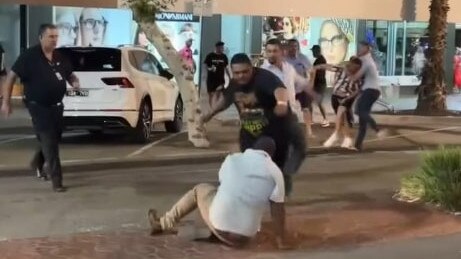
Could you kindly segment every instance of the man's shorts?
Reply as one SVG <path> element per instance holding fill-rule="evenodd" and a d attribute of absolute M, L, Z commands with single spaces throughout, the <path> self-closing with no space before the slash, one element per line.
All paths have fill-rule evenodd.
<path fill-rule="evenodd" d="M 339 107 L 342 106 L 346 108 L 346 114 L 349 125 L 351 128 L 353 125 L 353 120 L 354 120 L 352 112 L 352 107 L 355 101 L 355 98 L 348 99 L 347 101 L 343 102 L 342 101 L 346 98 L 333 95 L 331 97 L 331 101 L 332 107 L 335 113 L 336 114 Z"/>
<path fill-rule="evenodd" d="M 351 110 L 355 100 L 355 98 L 353 98 L 349 99 L 344 102 L 342 101 L 346 99 L 345 97 L 335 96 L 337 95 L 332 95 L 331 100 L 332 105 L 335 112 L 336 113 L 339 106 L 342 106 L 346 108 L 346 110 L 350 111 Z"/>
<path fill-rule="evenodd" d="M 312 100 L 310 96 L 305 92 L 303 91 L 304 92 L 297 93 L 296 96 L 296 100 L 300 103 L 301 107 L 303 110 L 308 109 L 310 109 L 312 105 Z"/>

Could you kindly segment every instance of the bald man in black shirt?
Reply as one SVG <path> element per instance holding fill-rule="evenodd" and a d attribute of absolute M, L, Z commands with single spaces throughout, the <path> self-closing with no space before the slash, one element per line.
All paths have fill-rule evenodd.
<path fill-rule="evenodd" d="M 272 159 L 277 164 L 284 174 L 286 196 L 291 195 L 292 187 L 291 176 L 296 173 L 304 160 L 306 151 L 306 146 L 304 134 L 298 123 L 297 118 L 292 112 L 288 104 L 288 92 L 282 81 L 270 71 L 257 67 L 253 67 L 250 60 L 245 53 L 235 54 L 231 61 L 231 65 L 233 77 L 228 87 L 223 92 L 218 100 L 213 106 L 210 112 L 202 117 L 202 122 L 206 123 L 216 114 L 226 109 L 234 103 L 238 109 L 241 123 L 240 138 L 240 148 L 242 152 L 249 148 L 251 148 L 260 137 L 265 136 L 272 138 L 276 144 L 276 150 Z M 289 152 L 291 144 L 293 147 L 293 152 Z"/>

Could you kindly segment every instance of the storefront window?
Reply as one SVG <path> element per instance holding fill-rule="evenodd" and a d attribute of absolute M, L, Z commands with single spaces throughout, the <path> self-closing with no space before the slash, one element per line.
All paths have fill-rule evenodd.
<path fill-rule="evenodd" d="M 20 52 L 20 16 L 19 5 L 0 5 L 0 23 L 2 28 L 0 31 L 0 43 L 5 51 L 5 59 L 4 63 L 6 68 L 9 69 L 19 54 Z"/>
<path fill-rule="evenodd" d="M 367 21 L 366 23 L 367 33 L 366 31 L 367 40 L 373 44 L 374 46 L 373 56 L 375 60 L 380 73 L 380 75 L 386 75 L 388 70 L 387 58 L 388 52 L 389 37 L 388 33 L 389 27 L 389 22 L 385 21 Z"/>
<path fill-rule="evenodd" d="M 252 32 L 251 34 L 252 17 L 250 16 L 226 15 L 222 15 L 221 31 L 221 38 L 224 43 L 225 41 L 225 52 L 228 57 L 231 57 L 235 54 L 243 52 L 252 54 L 260 54 L 258 53 L 251 53 Z"/>

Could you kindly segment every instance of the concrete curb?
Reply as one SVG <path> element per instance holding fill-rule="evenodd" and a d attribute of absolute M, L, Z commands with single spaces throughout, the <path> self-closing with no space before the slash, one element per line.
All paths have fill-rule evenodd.
<path fill-rule="evenodd" d="M 75 174 L 80 172 L 112 170 L 129 169 L 156 167 L 161 167 L 187 165 L 195 165 L 213 163 L 221 163 L 230 152 L 218 151 L 216 153 L 182 156 L 171 156 L 159 157 L 148 159 L 109 159 L 101 161 L 97 161 L 82 163 L 77 162 L 69 163 L 63 165 L 63 170 L 65 174 Z M 362 153 L 387 152 L 400 151 L 421 151 L 435 149 L 439 147 L 436 145 L 415 145 L 411 147 L 388 147 L 384 148 L 380 147 L 374 147 L 366 148 L 363 152 L 359 153 L 345 149 L 339 148 L 313 148 L 308 150 L 307 158 L 311 157 L 316 157 L 326 155 L 358 155 Z M 31 169 L 26 167 L 10 167 L 6 168 L 0 168 L 0 178 L 5 177 L 30 176 L 34 174 Z"/>
<path fill-rule="evenodd" d="M 63 170 L 65 174 L 76 173 L 88 171 L 101 171 L 115 169 L 113 170 L 127 169 L 153 167 L 172 166 L 191 164 L 195 165 L 202 164 L 222 162 L 229 152 L 214 152 L 216 153 L 182 156 L 170 156 L 139 159 L 109 159 L 101 161 L 95 161 L 83 163 L 76 162 L 63 165 Z M 9 167 L 5 168 L 0 168 L 0 178 L 4 177 L 30 176 L 34 174 L 30 168 L 26 167 Z"/>
<path fill-rule="evenodd" d="M 461 126 L 461 117 L 447 116 L 439 116 L 441 117 L 433 116 L 420 116 L 412 115 L 414 116 L 406 115 L 387 115 L 373 114 L 373 116 L 381 126 L 387 127 L 414 130 L 431 130 L 439 128 L 446 126 L 454 126 L 452 127 Z M 223 119 L 215 118 L 222 126 L 227 127 L 239 126 L 239 119 Z M 447 133 L 460 133 L 457 131 L 448 130 L 440 132 Z"/>

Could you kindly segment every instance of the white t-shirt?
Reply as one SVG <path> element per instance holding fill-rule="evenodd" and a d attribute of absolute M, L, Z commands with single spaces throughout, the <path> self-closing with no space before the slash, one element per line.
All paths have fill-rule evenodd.
<path fill-rule="evenodd" d="M 219 177 L 220 185 L 211 205 L 209 215 L 210 221 L 214 228 L 219 230 L 250 237 L 255 236 L 260 226 L 264 212 L 269 206 L 271 201 L 278 203 L 284 203 L 285 192 L 283 176 L 281 171 L 266 152 L 258 150 L 248 149 L 243 153 L 229 155 L 224 162 L 219 172 Z"/>
<path fill-rule="evenodd" d="M 359 70 L 359 75 L 365 76 L 364 77 L 364 82 L 363 80 L 362 90 L 371 89 L 373 89 L 380 90 L 379 73 L 379 72 L 372 56 L 371 53 L 369 53 L 359 58 L 362 60 L 362 67 L 360 71 Z"/>
<path fill-rule="evenodd" d="M 296 99 L 296 91 L 295 84 L 304 84 L 307 86 L 308 82 L 308 78 L 303 78 L 299 76 L 295 69 L 292 65 L 285 61 L 282 64 L 282 70 L 277 66 L 272 64 L 265 60 L 261 68 L 268 70 L 275 74 L 284 84 L 287 89 L 289 96 L 289 103 L 292 110 L 297 116 L 299 121 L 303 123 L 303 117 L 301 107 Z"/>

